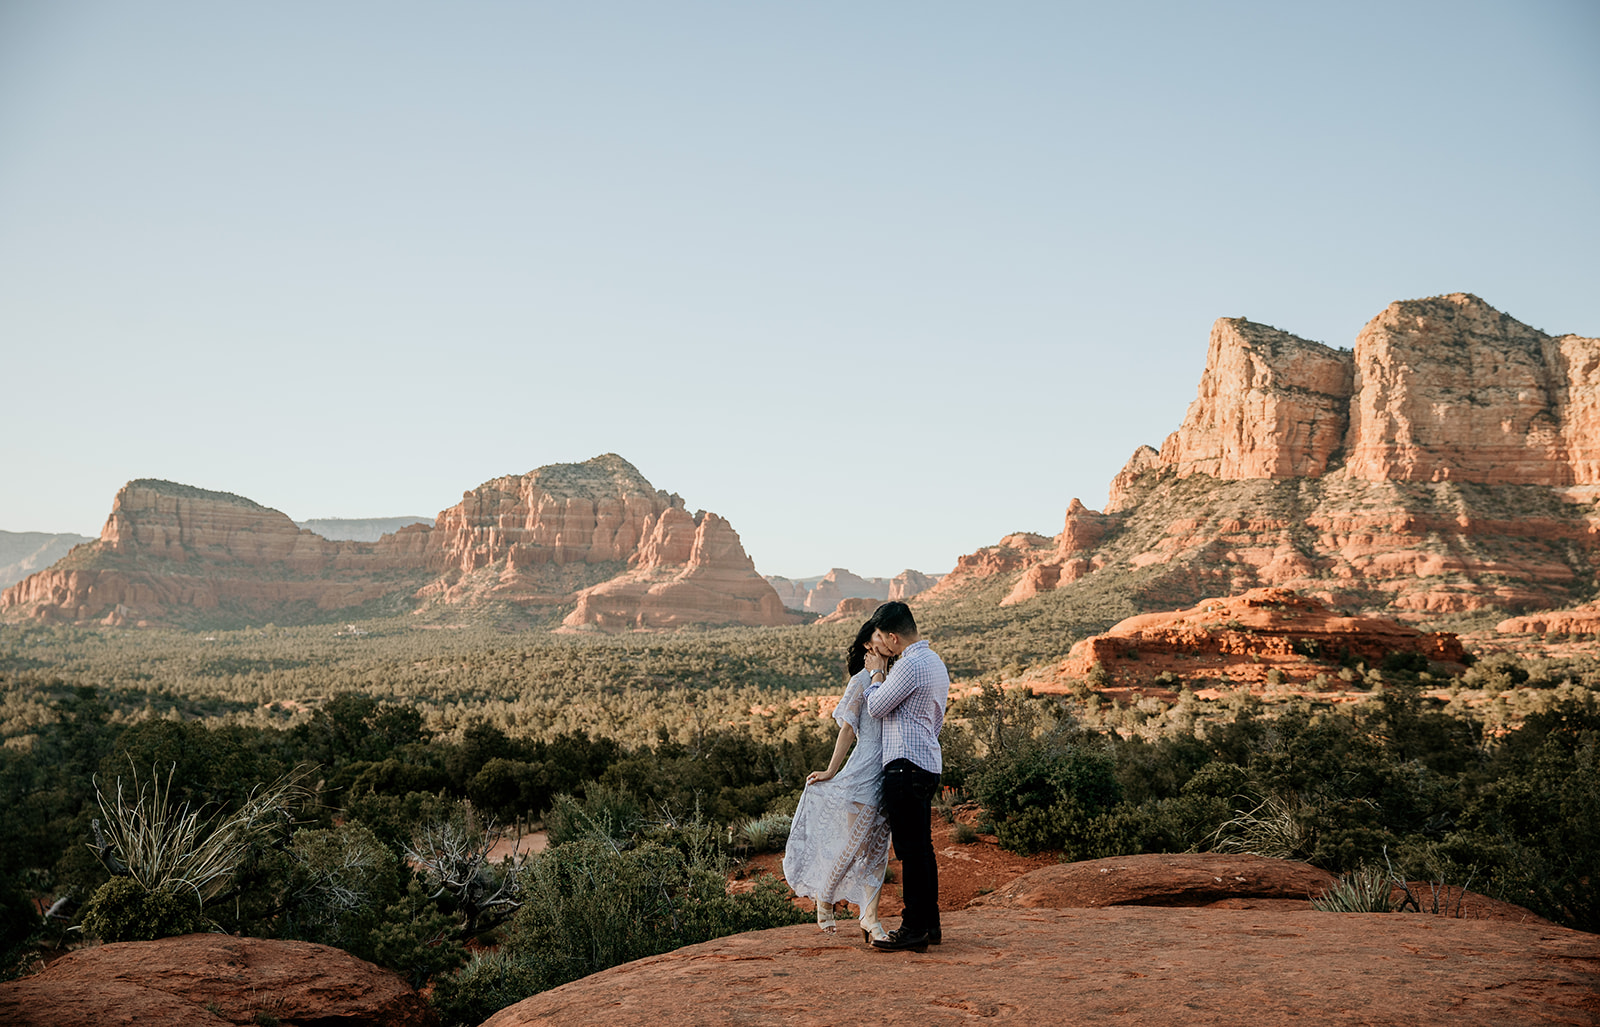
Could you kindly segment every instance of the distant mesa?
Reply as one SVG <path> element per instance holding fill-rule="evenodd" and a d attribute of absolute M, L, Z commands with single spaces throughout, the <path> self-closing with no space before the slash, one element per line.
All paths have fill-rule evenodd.
<path fill-rule="evenodd" d="M 297 527 L 311 531 L 331 541 L 355 541 L 376 542 L 383 536 L 417 523 L 430 527 L 435 523 L 432 517 L 413 516 L 409 517 L 369 518 L 320 518 L 295 522 Z"/>
<path fill-rule="evenodd" d="M 576 606 L 568 626 L 607 629 L 669 627 L 687 623 L 780 624 L 795 620 L 754 570 L 731 526 L 714 514 L 687 515 L 680 497 L 657 490 L 621 456 L 606 454 L 580 464 L 557 464 L 483 483 L 429 523 L 411 523 L 373 541 L 332 540 L 296 526 L 286 515 L 240 496 L 150 479 L 131 481 L 118 494 L 100 538 L 0 593 L 0 615 L 110 624 L 225 618 L 305 619 L 363 606 L 379 611 L 501 602 L 536 612 Z M 594 588 L 620 578 L 619 595 L 640 582 L 649 577 L 639 598 L 620 607 Z"/>
<path fill-rule="evenodd" d="M 1545 334 L 1499 312 L 1474 295 L 1458 294 L 1392 303 L 1359 333 L 1352 350 L 1337 349 L 1240 318 L 1222 318 L 1214 324 L 1197 396 L 1179 427 L 1157 449 L 1142 445 L 1112 481 L 1104 513 L 1072 500 L 1058 536 L 1017 533 L 963 558 L 923 600 L 1023 603 L 1097 575 L 1117 580 L 1139 609 L 1165 609 L 1261 587 L 1292 588 L 1331 605 L 1419 618 L 1488 609 L 1514 613 L 1573 605 L 1594 596 L 1600 577 L 1600 339 Z"/>
<path fill-rule="evenodd" d="M 938 582 L 940 575 L 929 575 L 909 568 L 891 578 L 863 578 L 843 568 L 833 568 L 827 574 L 815 578 L 793 579 L 770 575 L 765 578 L 776 590 L 786 609 L 798 612 L 809 612 L 829 616 L 838 611 L 841 603 L 848 599 L 904 600 L 924 592 Z"/>
<path fill-rule="evenodd" d="M 90 537 L 68 533 L 21 532 L 0 531 L 0 588 L 4 588 L 52 564 L 78 545 L 94 540 Z"/>

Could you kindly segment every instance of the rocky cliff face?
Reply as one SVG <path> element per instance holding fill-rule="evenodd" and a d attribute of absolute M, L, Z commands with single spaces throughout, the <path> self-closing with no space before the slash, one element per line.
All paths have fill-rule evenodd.
<path fill-rule="evenodd" d="M 402 607 L 421 601 L 455 603 L 503 600 L 522 606 L 549 607 L 580 602 L 580 593 L 626 572 L 653 573 L 652 585 L 682 573 L 685 581 L 655 593 L 648 604 L 650 627 L 696 622 L 780 623 L 781 602 L 754 570 L 731 528 L 713 513 L 691 518 L 679 497 L 655 489 L 626 460 L 609 453 L 581 464 L 556 465 L 486 483 L 464 494 L 461 503 L 440 513 L 433 527 L 417 523 L 373 542 L 333 541 L 297 528 L 285 515 L 242 497 L 159 481 L 135 480 L 120 490 L 99 540 L 0 594 L 0 613 L 115 623 L 221 613 L 255 616 L 345 608 L 384 598 Z"/>
<path fill-rule="evenodd" d="M 756 573 L 733 527 L 715 513 L 698 512 L 693 518 L 675 506 L 645 523 L 645 537 L 628 572 L 578 593 L 576 608 L 563 621 L 564 630 L 594 629 L 611 630 L 675 628 L 690 623 L 720 623 L 771 626 L 797 622 L 798 618 L 786 611 L 775 590 Z"/>
<path fill-rule="evenodd" d="M 1395 611 L 1412 617 L 1493 608 L 1511 611 L 1570 605 L 1600 585 L 1600 482 L 1596 479 L 1600 432 L 1600 339 L 1542 334 L 1465 293 L 1393 304 L 1364 328 L 1351 351 L 1338 350 L 1240 319 L 1222 319 L 1214 325 L 1198 395 L 1179 429 L 1158 450 L 1141 446 L 1113 481 L 1104 515 L 1072 502 L 1061 534 L 1050 540 L 1018 535 L 963 558 L 934 595 L 996 590 L 1001 604 L 1023 602 L 1099 573 L 1122 574 L 1147 608 L 1269 585 L 1298 589 L 1339 605 Z"/>
<path fill-rule="evenodd" d="M 1190 407 L 1181 427 L 1166 440 L 1160 452 L 1160 465 L 1175 468 L 1179 475 L 1201 473 L 1220 478 L 1279 478 L 1322 475 L 1345 439 L 1353 373 L 1351 354 L 1246 320 L 1223 318 L 1214 323 L 1197 399 Z"/>
<path fill-rule="evenodd" d="M 368 547 L 331 542 L 297 528 L 286 515 L 239 496 L 143 478 L 128 483 L 118 493 L 99 539 L 0 593 L 0 614 L 30 613 L 42 619 L 101 620 L 108 624 L 162 618 L 177 610 L 203 615 L 292 607 L 304 610 L 329 610 L 359 605 L 394 590 L 395 582 L 380 580 L 379 573 L 401 570 L 403 566 Z"/>
<path fill-rule="evenodd" d="M 1223 479 L 1318 477 L 1343 465 L 1350 477 L 1371 481 L 1457 481 L 1489 484 L 1588 485 L 1600 483 L 1600 339 L 1546 335 L 1492 308 L 1478 297 L 1461 293 L 1393 303 L 1362 330 L 1352 351 L 1337 350 L 1241 319 L 1221 319 L 1214 326 L 1198 396 L 1178 431 L 1166 439 L 1155 462 L 1141 452 L 1132 463 L 1171 469 L 1181 476 L 1200 473 Z"/>
<path fill-rule="evenodd" d="M 1559 486 L 1597 483 L 1593 457 L 1600 442 L 1595 368 L 1600 361 L 1600 340 L 1567 336 L 1555 339 L 1497 311 L 1473 295 L 1457 294 L 1393 304 L 1366 326 L 1356 341 L 1350 436 L 1347 441 L 1349 474 L 1368 481 L 1459 481 Z"/>

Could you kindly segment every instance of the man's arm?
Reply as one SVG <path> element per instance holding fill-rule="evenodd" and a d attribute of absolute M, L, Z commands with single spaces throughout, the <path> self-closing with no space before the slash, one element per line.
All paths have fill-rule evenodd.
<path fill-rule="evenodd" d="M 867 712 L 875 718 L 881 718 L 905 702 L 921 685 L 920 677 L 915 668 L 898 662 L 890 671 L 885 681 L 868 691 L 867 700 Z"/>

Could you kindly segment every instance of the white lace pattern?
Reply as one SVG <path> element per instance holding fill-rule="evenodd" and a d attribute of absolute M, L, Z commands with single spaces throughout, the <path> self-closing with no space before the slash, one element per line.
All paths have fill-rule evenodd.
<path fill-rule="evenodd" d="M 864 672 L 852 679 L 834 715 L 838 722 L 852 726 L 858 738 L 843 768 L 831 780 L 807 785 L 793 818 L 783 865 L 785 879 L 795 893 L 827 906 L 842 900 L 861 906 L 877 894 L 889 859 L 890 831 L 882 812 L 881 724 L 862 709 L 867 678 Z"/>

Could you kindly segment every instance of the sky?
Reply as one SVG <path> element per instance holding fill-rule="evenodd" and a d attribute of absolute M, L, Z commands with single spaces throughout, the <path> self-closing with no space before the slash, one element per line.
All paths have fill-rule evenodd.
<path fill-rule="evenodd" d="M 1161 444 L 1194 398 L 1213 319 L 1241 316 L 1342 347 L 1391 301 L 1466 290 L 1542 331 L 1600 336 L 1600 8 L 1590 0 L 1309 4 L 1152 2 L 487 3 L 0 0 L 0 530 L 98 533 L 117 489 L 130 478 L 162 478 L 247 496 L 296 518 L 432 515 L 486 479 L 616 451 L 659 487 L 730 520 L 762 573 L 803 577 L 840 565 L 866 575 L 948 571 L 958 557 L 1020 529 L 1054 535 L 1073 496 L 1098 509 L 1111 478 L 1139 444 Z"/>

